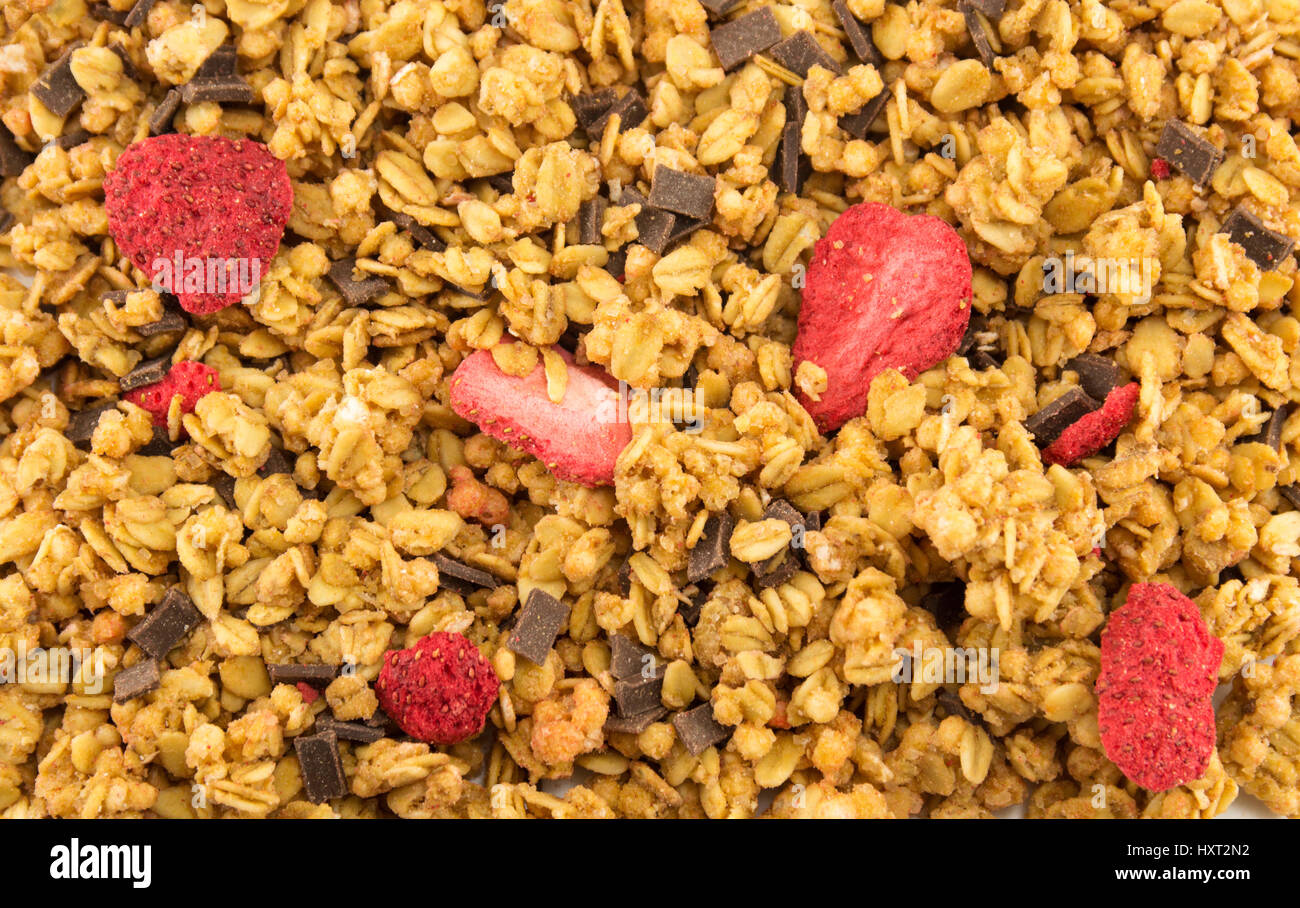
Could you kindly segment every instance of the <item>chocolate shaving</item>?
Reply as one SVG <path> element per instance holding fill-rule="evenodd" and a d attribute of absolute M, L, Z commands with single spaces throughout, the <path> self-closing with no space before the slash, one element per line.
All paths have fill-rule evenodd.
<path fill-rule="evenodd" d="M 376 200 L 375 205 L 377 214 L 381 217 L 394 223 L 398 229 L 407 231 L 418 246 L 433 251 L 445 251 L 447 244 L 429 228 L 421 224 L 410 215 L 403 212 L 392 211 Z"/>
<path fill-rule="evenodd" d="M 513 193 L 513 171 L 503 173 L 499 173 L 490 175 L 485 178 L 488 184 L 500 194 L 509 194 Z"/>
<path fill-rule="evenodd" d="M 92 17 L 102 21 L 106 21 L 119 26 L 124 26 L 130 11 L 119 11 L 111 7 L 108 2 L 100 2 L 94 3 L 90 8 L 90 13 Z"/>
<path fill-rule="evenodd" d="M 809 31 L 800 30 L 770 48 L 769 55 L 786 68 L 802 77 L 806 77 L 813 66 L 818 65 L 838 75 L 843 73 L 843 66 L 829 55 Z"/>
<path fill-rule="evenodd" d="M 977 9 L 991 20 L 995 21 L 1003 15 L 1006 5 L 1006 0 L 964 0 L 970 5 Z"/>
<path fill-rule="evenodd" d="M 1104 401 L 1109 392 L 1124 382 L 1123 371 L 1113 359 L 1097 354 L 1085 353 L 1068 360 L 1064 369 L 1073 371 L 1077 374 L 1080 386 L 1088 396 L 1097 401 Z"/>
<path fill-rule="evenodd" d="M 211 485 L 229 509 L 237 509 L 237 505 L 235 497 L 235 486 L 236 482 L 235 478 L 223 473 L 214 478 L 211 482 Z"/>
<path fill-rule="evenodd" d="M 285 664 L 267 664 L 266 668 L 273 684 L 291 684 L 304 683 L 322 688 L 338 677 L 340 666 L 332 664 L 309 664 L 287 663 Z"/>
<path fill-rule="evenodd" d="M 770 48 L 781 40 L 780 26 L 771 7 L 766 6 L 710 30 L 710 41 L 723 69 L 729 71 Z"/>
<path fill-rule="evenodd" d="M 876 47 L 869 31 L 850 11 L 845 0 L 834 0 L 832 7 L 857 57 L 864 62 L 872 64 L 879 69 L 884 65 L 884 57 Z"/>
<path fill-rule="evenodd" d="M 653 710 L 661 705 L 664 672 L 660 671 L 648 678 L 639 674 L 628 680 L 616 681 L 614 695 L 620 717 L 627 718 L 638 716 Z"/>
<path fill-rule="evenodd" d="M 113 702 L 118 703 L 126 702 L 160 687 L 160 672 L 158 664 L 154 659 L 146 659 L 129 668 L 119 671 L 114 677 Z"/>
<path fill-rule="evenodd" d="M 1289 403 L 1285 403 L 1273 410 L 1259 431 L 1251 436 L 1240 439 L 1241 442 L 1264 444 L 1278 452 L 1282 452 L 1282 432 L 1286 421 L 1290 415 L 1292 407 Z"/>
<path fill-rule="evenodd" d="M 568 620 L 570 607 L 538 587 L 530 591 L 520 612 L 518 622 L 506 640 L 505 647 L 539 665 L 545 661 L 561 629 Z"/>
<path fill-rule="evenodd" d="M 1026 419 L 1023 424 L 1040 447 L 1046 447 L 1055 441 L 1063 431 L 1088 413 L 1097 409 L 1101 405 L 1078 387 L 1071 387 L 1062 395 Z"/>
<path fill-rule="evenodd" d="M 116 401 L 112 401 L 94 405 L 73 414 L 65 434 L 68 439 L 77 447 L 89 448 L 94 431 L 98 424 L 100 418 L 105 412 L 116 409 Z"/>
<path fill-rule="evenodd" d="M 1180 120 L 1173 119 L 1166 122 L 1156 148 L 1156 154 L 1199 186 L 1204 186 L 1224 160 L 1225 153 L 1192 127 Z"/>
<path fill-rule="evenodd" d="M 1300 510 L 1300 484 L 1289 484 L 1291 485 L 1279 486 L 1277 488 L 1279 493 L 1295 508 Z"/>
<path fill-rule="evenodd" d="M 121 60 L 123 71 L 123 75 L 127 78 L 133 81 L 139 81 L 139 73 L 127 50 L 121 44 L 115 43 L 108 48 Z"/>
<path fill-rule="evenodd" d="M 615 634 L 610 638 L 611 660 L 610 671 L 616 680 L 622 681 L 642 677 L 646 667 L 650 667 L 654 672 L 657 659 L 655 652 L 623 634 Z"/>
<path fill-rule="evenodd" d="M 871 127 L 886 105 L 891 94 L 889 89 L 885 88 L 855 113 L 842 116 L 838 122 L 840 127 L 851 136 L 858 139 L 865 139 Z"/>
<path fill-rule="evenodd" d="M 774 180 L 782 191 L 796 194 L 800 192 L 804 182 L 811 171 L 811 163 L 801 150 L 801 129 L 796 123 L 788 123 L 783 127 L 776 157 L 773 163 Z"/>
<path fill-rule="evenodd" d="M 1219 231 L 1228 235 L 1232 242 L 1242 246 L 1247 257 L 1263 271 L 1277 270 L 1279 264 L 1293 253 L 1295 241 L 1268 228 L 1258 217 L 1239 205 L 1225 221 Z"/>
<path fill-rule="evenodd" d="M 0 237 L 8 232 L 17 221 L 11 212 L 0 212 Z"/>
<path fill-rule="evenodd" d="M 306 794 L 309 800 L 317 804 L 345 796 L 349 792 L 338 747 L 338 738 L 334 731 L 326 730 L 311 736 L 299 736 L 294 739 L 294 745 Z"/>
<path fill-rule="evenodd" d="M 596 196 L 581 203 L 578 218 L 579 225 L 578 232 L 578 242 L 583 245 L 601 245 L 603 241 L 602 229 L 608 202 L 604 197 Z"/>
<path fill-rule="evenodd" d="M 80 127 L 76 127 L 70 132 L 65 133 L 61 135 L 54 140 L 54 144 L 60 149 L 67 150 L 78 146 L 88 141 L 92 138 L 92 134 L 88 131 Z"/>
<path fill-rule="evenodd" d="M 390 285 L 386 278 L 375 276 L 370 276 L 358 280 L 354 276 L 356 258 L 345 258 L 334 263 L 327 274 L 330 280 L 338 289 L 346 305 L 350 307 L 359 307 L 381 296 L 389 291 Z"/>
<path fill-rule="evenodd" d="M 179 88 L 172 88 L 166 94 L 150 116 L 148 123 L 150 136 L 156 136 L 172 131 L 172 120 L 180 105 L 183 91 Z"/>
<path fill-rule="evenodd" d="M 37 81 L 30 87 L 30 93 L 35 97 L 53 114 L 58 117 L 65 117 L 85 98 L 85 93 L 73 76 L 70 69 L 70 59 L 75 48 L 70 48 L 45 70 Z"/>
<path fill-rule="evenodd" d="M 13 136 L 6 127 L 0 124 L 0 177 L 15 177 L 21 175 L 24 169 L 34 161 L 35 155 L 22 149 L 16 142 Z"/>
<path fill-rule="evenodd" d="M 124 23 L 127 28 L 133 28 L 144 23 L 148 14 L 158 0 L 138 0 L 132 8 L 125 19 Z"/>
<path fill-rule="evenodd" d="M 496 576 L 486 571 L 470 566 L 439 553 L 433 553 L 430 557 L 439 571 L 439 588 L 448 589 L 462 596 L 468 596 L 481 589 L 495 589 L 502 583 Z"/>
<path fill-rule="evenodd" d="M 127 633 L 127 638 L 138 645 L 141 649 L 156 659 L 162 659 L 203 620 L 203 616 L 188 595 L 176 587 L 170 587 L 162 600 L 148 615 Z"/>
<path fill-rule="evenodd" d="M 119 379 L 119 390 L 123 393 L 162 381 L 167 376 L 171 363 L 171 355 L 166 355 L 142 363 Z"/>
<path fill-rule="evenodd" d="M 718 723 L 714 717 L 713 708 L 710 703 L 705 703 L 690 710 L 677 713 L 671 721 L 684 746 L 693 756 L 697 756 L 709 747 L 722 742 L 729 737 L 731 731 Z"/>
<path fill-rule="evenodd" d="M 232 75 L 201 78 L 196 77 L 182 86 L 181 99 L 187 104 L 206 102 L 241 104 L 248 104 L 253 102 L 255 95 L 251 85 L 239 76 Z"/>
<path fill-rule="evenodd" d="M 707 578 L 718 570 L 729 564 L 730 558 L 729 542 L 735 527 L 735 520 L 728 511 L 724 510 L 710 516 L 707 520 L 701 537 L 689 552 L 687 574 L 688 583 L 696 583 Z"/>
<path fill-rule="evenodd" d="M 694 175 L 658 165 L 654 170 L 649 202 L 651 206 L 696 219 L 709 219 L 713 212 L 716 181 L 714 177 Z"/>
<path fill-rule="evenodd" d="M 975 7 L 964 0 L 959 5 L 970 38 L 978 55 L 987 68 L 993 70 L 997 55 L 993 48 L 989 29 L 985 22 L 978 13 Z"/>

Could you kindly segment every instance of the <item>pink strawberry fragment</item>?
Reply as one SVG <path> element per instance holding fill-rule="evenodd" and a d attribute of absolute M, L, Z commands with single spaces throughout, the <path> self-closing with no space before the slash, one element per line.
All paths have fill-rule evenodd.
<path fill-rule="evenodd" d="M 450 384 L 452 409 L 460 416 L 478 425 L 482 431 L 541 460 L 557 478 L 588 486 L 613 485 L 617 457 L 631 440 L 631 429 L 619 405 L 617 382 L 597 366 L 577 364 L 566 350 L 555 348 L 567 365 L 567 384 L 562 402 L 556 404 L 548 397 L 546 372 L 540 361 L 528 376 L 516 377 L 500 371 L 490 351 L 477 351 L 465 359 L 454 372 Z"/>
<path fill-rule="evenodd" d="M 825 433 L 864 413 L 871 380 L 884 369 L 894 368 L 910 379 L 950 356 L 960 344 L 971 316 L 972 270 L 964 241 L 945 221 L 929 215 L 909 216 L 885 204 L 863 203 L 848 208 L 815 246 L 804 289 L 793 353 L 796 363 L 810 361 L 827 371 L 827 388 L 816 401 L 801 395 L 800 401 Z"/>
<path fill-rule="evenodd" d="M 1085 415 L 1066 428 L 1056 440 L 1042 451 L 1044 462 L 1069 466 L 1099 451 L 1115 439 L 1131 421 L 1139 394 L 1139 384 L 1129 383 L 1115 388 L 1108 392 L 1102 407 Z"/>
<path fill-rule="evenodd" d="M 180 395 L 182 414 L 192 413 L 199 400 L 208 393 L 220 389 L 219 375 L 216 370 L 204 364 L 192 361 L 183 361 L 172 366 L 165 378 L 158 382 L 138 388 L 124 395 L 125 399 L 151 412 L 155 426 L 166 427 L 168 423 L 168 415 L 173 398 Z"/>

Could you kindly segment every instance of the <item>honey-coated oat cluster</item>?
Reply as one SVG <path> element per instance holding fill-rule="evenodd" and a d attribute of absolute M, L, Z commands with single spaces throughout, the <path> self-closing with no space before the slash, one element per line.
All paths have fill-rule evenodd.
<path fill-rule="evenodd" d="M 1293 245 L 1300 236 L 1300 0 L 98 0 L 8 0 L 0 15 L 0 817 L 982 817 L 1021 805 L 1036 817 L 1215 817 L 1246 791 L 1283 816 L 1300 816 L 1300 302 Z M 1137 583 L 1171 585 L 1201 612 L 1205 684 L 1232 685 L 1185 777 L 1157 792 L 1129 779 L 1098 714 L 1104 628 Z M 878 319 L 848 302 L 904 270 L 887 231 L 907 221 L 927 255 L 950 240 L 961 256 L 941 327 L 921 277 Z M 188 286 L 179 244 L 174 283 L 159 284 L 146 254 L 202 222 L 212 256 L 256 233 L 250 288 Z M 860 273 L 842 265 L 847 224 L 871 219 L 881 261 Z"/>

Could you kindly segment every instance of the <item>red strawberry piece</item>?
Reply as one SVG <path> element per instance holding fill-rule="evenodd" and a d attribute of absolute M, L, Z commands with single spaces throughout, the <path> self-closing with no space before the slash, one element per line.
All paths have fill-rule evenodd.
<path fill-rule="evenodd" d="M 310 704 L 320 697 L 320 692 L 315 688 L 305 682 L 297 682 L 295 686 L 301 694 L 305 703 Z"/>
<path fill-rule="evenodd" d="M 154 425 L 167 426 L 167 416 L 173 397 L 179 394 L 182 399 L 181 407 L 183 413 L 192 413 L 199 399 L 212 391 L 221 389 L 216 369 L 194 361 L 183 361 L 172 366 L 165 378 L 159 382 L 136 389 L 124 395 L 125 399 L 149 411 L 153 416 Z"/>
<path fill-rule="evenodd" d="M 477 735 L 482 730 L 487 715 L 497 698 L 500 683 L 490 663 L 470 641 L 459 633 L 436 632 L 422 638 L 408 649 L 387 651 L 376 684 L 377 696 L 384 711 L 408 734 L 422 741 L 445 745 L 455 744 Z"/>
<path fill-rule="evenodd" d="M 465 359 L 454 372 L 450 384 L 451 406 L 458 415 L 477 424 L 482 431 L 541 460 L 556 477 L 588 486 L 613 485 L 616 460 L 631 439 L 631 428 L 623 414 L 615 380 L 597 366 L 577 364 L 566 350 L 555 348 L 567 365 L 567 384 L 563 400 L 557 405 L 548 398 L 545 371 L 541 362 L 524 378 L 508 375 L 498 368 L 489 350 L 477 351 Z"/>
<path fill-rule="evenodd" d="M 1168 584 L 1132 584 L 1123 606 L 1111 613 L 1101 639 L 1101 671 L 1096 684 L 1099 728 L 1105 754 L 1131 780 L 1152 791 L 1161 791 L 1203 777 L 1214 751 L 1216 732 L 1212 700 L 1224 649 L 1222 641 L 1211 635 L 1195 603 Z"/>
<path fill-rule="evenodd" d="M 209 314 L 237 302 L 256 287 L 277 248 L 292 208 L 293 191 L 285 165 L 256 140 L 168 134 L 133 143 L 119 156 L 115 169 L 103 179 L 109 230 L 120 249 L 162 289 L 175 293 L 182 307 L 193 314 Z"/>
<path fill-rule="evenodd" d="M 826 370 L 828 385 L 817 402 L 801 395 L 800 400 L 824 433 L 865 412 L 870 381 L 881 371 L 893 367 L 910 379 L 950 356 L 957 349 L 969 322 L 972 293 L 972 269 L 964 242 L 946 222 L 929 215 L 908 216 L 886 204 L 864 203 L 850 207 L 834 221 L 825 237 L 817 242 L 807 274 L 793 352 L 796 363 L 809 360 Z"/>
<path fill-rule="evenodd" d="M 1152 177 L 1158 180 L 1162 180 L 1168 178 L 1170 171 L 1170 166 L 1168 162 L 1162 158 L 1157 157 L 1152 160 L 1150 168 L 1150 173 Z"/>
<path fill-rule="evenodd" d="M 1057 439 L 1041 451 L 1045 462 L 1069 466 L 1102 449 L 1117 437 L 1131 420 L 1139 394 L 1139 385 L 1134 382 L 1114 388 L 1108 392 L 1102 407 L 1085 415 L 1066 428 Z"/>

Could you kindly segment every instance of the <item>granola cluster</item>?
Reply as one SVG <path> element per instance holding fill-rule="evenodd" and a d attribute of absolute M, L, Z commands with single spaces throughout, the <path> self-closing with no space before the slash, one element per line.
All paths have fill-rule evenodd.
<path fill-rule="evenodd" d="M 1292 246 L 1300 237 L 1300 4 L 1291 0 L 324 0 L 10 0 L 0 15 L 0 653 L 0 817 L 982 817 L 1024 804 L 1029 817 L 1215 817 L 1244 790 L 1285 816 L 1300 817 L 1300 297 Z M 844 210 L 865 201 L 938 217 L 958 231 L 973 267 L 970 327 L 956 354 L 912 379 L 890 368 L 870 382 L 865 411 L 825 434 L 802 404 L 828 393 L 827 370 L 792 353 L 812 247 Z M 127 146 L 166 132 L 256 140 L 287 167 L 294 199 L 285 234 L 250 297 L 211 314 L 186 313 L 118 248 L 102 188 Z M 1203 777 L 1158 793 L 1139 787 L 1106 758 L 1098 725 L 1099 632 L 1132 582 L 1168 583 L 1194 600 L 1223 649 L 1217 749 Z M 537 379 L 557 406 L 590 366 L 620 382 L 614 414 L 631 432 L 608 485 L 583 486 L 453 408 L 452 373 L 479 350 L 507 377 Z M 386 655 L 442 631 L 469 639 L 501 682 L 481 733 L 453 745 L 416 740 L 385 715 L 376 692 Z M 1137 386 L 1134 416 L 1111 444 L 1068 465 L 1043 458 L 1053 414 L 1105 396 L 1104 378 Z M 149 371 L 185 361 L 215 369 L 219 387 L 157 417 L 125 397 Z M 70 674 L 37 670 L 63 651 L 84 655 Z"/>

